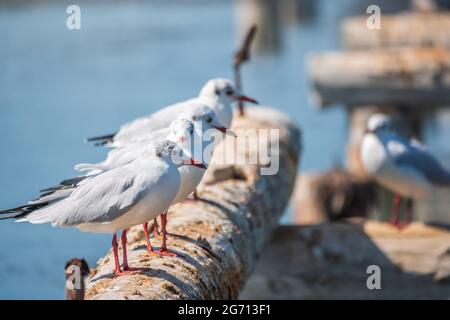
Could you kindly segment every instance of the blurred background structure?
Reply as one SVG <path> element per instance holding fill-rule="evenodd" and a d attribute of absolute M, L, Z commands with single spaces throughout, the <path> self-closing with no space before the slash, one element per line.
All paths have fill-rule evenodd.
<path fill-rule="evenodd" d="M 383 15 L 394 14 L 411 9 L 412 0 L 364 0 L 225 0 L 77 1 L 81 9 L 81 30 L 66 29 L 67 7 L 75 1 L 0 1 L 0 146 L 3 152 L 0 158 L 0 208 L 12 207 L 24 200 L 35 197 L 38 190 L 73 174 L 72 168 L 75 163 L 99 161 L 104 157 L 105 151 L 82 143 L 85 137 L 114 131 L 121 124 L 136 117 L 153 112 L 163 106 L 194 96 L 207 79 L 218 76 L 232 78 L 233 53 L 250 25 L 257 23 L 259 28 L 251 62 L 244 66 L 242 75 L 245 92 L 255 97 L 264 104 L 276 107 L 291 115 L 302 127 L 304 143 L 301 171 L 314 180 L 333 167 L 341 168 L 353 159 L 347 156 L 347 144 L 353 140 L 355 123 L 361 124 L 367 115 L 363 109 L 349 109 L 345 101 L 332 101 L 334 108 L 319 109 L 312 98 L 314 78 L 310 78 L 308 59 L 311 53 L 327 55 L 329 51 L 355 50 L 359 46 L 350 40 L 369 39 L 363 48 L 369 55 L 379 44 L 377 39 L 361 35 L 347 36 L 361 31 L 357 20 L 345 20 L 352 16 L 365 16 L 368 5 L 380 5 Z M 109 247 L 109 236 L 85 234 L 73 229 L 55 229 L 46 225 L 37 226 L 8 222 L 0 226 L 0 241 L 9 245 L 0 247 L 0 298 L 64 298 L 64 264 L 69 256 L 84 256 L 91 266 Z M 445 164 L 450 165 L 450 114 L 446 109 L 434 109 L 420 120 L 420 137 Z M 420 206 L 417 217 L 422 220 L 449 223 L 447 192 L 428 203 Z M 296 198 L 311 186 L 306 182 L 293 197 L 293 209 L 286 213 L 283 222 L 317 223 L 327 221 L 327 215 L 310 215 Z M 352 189 L 353 173 L 339 171 L 335 185 Z M 434 37 L 447 45 L 448 27 Z M 344 208 L 345 201 L 331 199 L 331 208 Z M 436 1 L 439 10 L 448 8 L 448 1 Z M 372 212 L 363 203 L 361 216 Z M 427 12 L 427 5 L 414 3 Z M 320 194 L 331 194 L 326 187 Z M 401 114 L 399 119 L 409 123 Z M 336 77 L 347 75 L 344 71 Z"/>

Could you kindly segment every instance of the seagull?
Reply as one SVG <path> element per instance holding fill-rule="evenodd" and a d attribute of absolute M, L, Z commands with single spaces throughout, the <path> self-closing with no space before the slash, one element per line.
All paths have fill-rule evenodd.
<path fill-rule="evenodd" d="M 174 119 L 184 119 L 194 121 L 199 121 L 203 123 L 208 123 L 211 127 L 220 131 L 226 134 L 229 127 L 221 123 L 215 111 L 206 105 L 197 101 L 191 101 L 185 104 L 185 110 L 180 110 L 180 112 L 173 114 L 169 122 L 165 125 L 156 129 L 153 129 L 149 126 L 136 131 L 135 130 L 123 131 L 114 138 L 114 141 L 108 143 L 108 146 L 115 148 L 129 145 L 138 142 L 142 142 L 149 141 L 156 138 L 160 138 L 166 136 Z M 158 120 L 154 118 L 155 125 L 159 125 Z"/>
<path fill-rule="evenodd" d="M 429 196 L 433 186 L 442 187 L 450 187 L 450 172 L 443 167 L 434 156 L 427 151 L 426 147 L 416 140 L 407 140 L 399 136 L 394 132 L 391 118 L 383 114 L 374 114 L 369 119 L 367 126 L 366 132 L 363 138 L 361 148 L 361 158 L 363 166 L 368 173 L 381 185 L 394 193 L 393 204 L 393 215 L 391 222 L 399 228 L 409 223 L 412 217 L 412 209 L 414 199 L 421 199 Z M 403 224 L 399 224 L 399 212 L 402 198 L 406 199 L 407 211 L 406 210 L 407 222 Z"/>
<path fill-rule="evenodd" d="M 157 136 L 166 135 L 165 139 L 173 141 L 181 145 L 186 155 L 188 155 L 198 163 L 203 162 L 195 158 L 193 149 L 200 148 L 202 157 L 209 155 L 205 155 L 208 144 L 203 143 L 203 135 L 207 130 L 216 129 L 223 133 L 225 128 L 221 127 L 214 121 L 209 121 L 210 117 L 197 117 L 195 121 L 185 119 L 186 115 L 182 114 L 178 118 L 171 123 L 170 128 L 157 130 Z M 86 172 L 85 175 L 89 176 L 105 170 L 124 165 L 130 162 L 148 149 L 147 144 L 155 136 L 149 135 L 146 140 L 140 140 L 132 144 L 117 148 L 110 151 L 105 161 L 95 164 L 89 164 L 85 163 L 76 165 L 75 170 L 81 172 Z M 194 193 L 194 199 L 197 199 L 196 192 L 196 188 L 200 182 L 205 172 L 205 169 L 193 166 L 183 166 L 178 168 L 181 179 L 178 192 L 171 204 L 172 205 L 185 200 L 190 194 Z M 148 232 L 148 223 L 146 222 L 143 226 L 147 244 L 147 249 L 149 253 L 154 252 L 150 240 Z M 167 215 L 163 212 L 161 216 L 162 223 L 163 239 L 166 235 Z M 160 251 L 159 254 L 168 255 L 174 255 L 167 251 Z M 156 217 L 154 220 L 154 226 L 157 226 Z M 232 131 L 228 130 L 227 133 L 233 135 Z M 200 146 L 196 145 L 200 142 Z M 64 186 L 64 183 L 59 184 Z"/>
<path fill-rule="evenodd" d="M 72 226 L 84 231 L 99 233 L 113 233 L 112 246 L 114 255 L 115 271 L 116 276 L 140 273 L 138 269 L 129 267 L 127 258 L 126 237 L 127 230 L 132 226 L 142 224 L 154 218 L 162 212 L 166 211 L 177 194 L 180 182 L 179 166 L 190 165 L 204 168 L 203 164 L 196 164 L 193 159 L 181 161 L 182 148 L 174 142 L 166 140 L 159 140 L 152 143 L 153 149 L 139 155 L 132 161 L 124 165 L 113 168 L 82 179 L 75 185 L 42 194 L 41 197 L 22 206 L 0 212 L 9 215 L 0 219 L 14 219 L 20 222 L 29 222 L 35 224 L 50 223 L 54 226 L 66 227 Z M 121 237 L 123 256 L 122 269 L 119 262 L 117 237 L 116 233 L 122 229 Z M 164 240 L 160 250 L 166 250 L 166 244 Z"/>
<path fill-rule="evenodd" d="M 201 90 L 198 97 L 174 104 L 164 108 L 152 114 L 136 119 L 121 126 L 118 132 L 113 134 L 89 138 L 86 140 L 90 142 L 95 142 L 95 145 L 100 146 L 115 147 L 119 144 L 129 143 L 137 137 L 141 137 L 153 131 L 168 127 L 175 117 L 184 112 L 194 110 L 199 104 L 209 106 L 216 114 L 220 123 L 229 128 L 231 125 L 233 115 L 231 106 L 234 101 L 245 101 L 258 104 L 256 100 L 247 96 L 240 94 L 230 80 L 218 78 L 207 81 Z"/>

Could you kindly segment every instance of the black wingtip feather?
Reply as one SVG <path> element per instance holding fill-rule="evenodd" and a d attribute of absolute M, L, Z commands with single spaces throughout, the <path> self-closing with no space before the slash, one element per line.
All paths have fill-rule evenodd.
<path fill-rule="evenodd" d="M 10 218 L 15 218 L 19 217 L 24 216 L 34 211 L 44 207 L 48 205 L 50 203 L 48 202 L 40 202 L 42 203 L 29 204 L 6 210 L 0 211 L 0 214 L 7 214 L 16 213 L 18 214 L 7 217 L 3 219 L 2 220 Z"/>
<path fill-rule="evenodd" d="M 113 137 L 114 139 L 115 134 L 111 134 L 102 136 L 87 138 L 86 141 L 89 142 L 97 142 L 93 145 L 98 146 L 103 146 L 108 143 L 113 142 Z"/>

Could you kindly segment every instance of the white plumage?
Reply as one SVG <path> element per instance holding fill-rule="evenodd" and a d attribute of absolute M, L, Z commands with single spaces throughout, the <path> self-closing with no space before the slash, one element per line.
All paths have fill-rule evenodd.
<path fill-rule="evenodd" d="M 408 141 L 398 136 L 392 129 L 392 122 L 390 118 L 384 115 L 376 114 L 369 119 L 367 132 L 363 139 L 361 147 L 361 159 L 366 171 L 374 177 L 377 182 L 389 189 L 405 198 L 420 198 L 428 196 L 433 185 L 438 186 L 450 186 L 450 175 L 448 171 L 442 167 L 436 159 L 416 140 Z"/>
<path fill-rule="evenodd" d="M 231 81 L 219 78 L 210 80 L 204 85 L 200 92 L 198 97 L 174 104 L 164 108 L 150 115 L 138 118 L 121 126 L 117 133 L 108 136 L 96 137 L 88 139 L 88 141 L 95 141 L 99 144 L 114 147 L 121 146 L 132 143 L 140 139 L 145 139 L 145 136 L 152 132 L 168 127 L 175 118 L 182 113 L 192 113 L 201 105 L 210 107 L 215 113 L 221 126 L 228 128 L 231 126 L 233 114 L 231 104 L 236 101 L 248 101 L 254 103 L 258 102 L 253 99 L 239 94 Z"/>

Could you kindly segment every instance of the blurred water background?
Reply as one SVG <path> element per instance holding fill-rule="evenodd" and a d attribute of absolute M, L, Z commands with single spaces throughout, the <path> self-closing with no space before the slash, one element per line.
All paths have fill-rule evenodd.
<path fill-rule="evenodd" d="M 213 77 L 232 77 L 232 55 L 241 40 L 243 16 L 242 2 L 228 1 L 76 1 L 81 8 L 81 30 L 70 31 L 66 27 L 68 1 L 0 1 L 0 209 L 15 206 L 35 197 L 38 190 L 73 175 L 72 167 L 75 163 L 100 161 L 107 151 L 83 143 L 83 139 L 89 136 L 113 132 L 121 123 L 154 111 L 163 106 L 196 95 L 205 81 Z M 305 147 L 301 165 L 302 172 L 320 170 L 345 161 L 346 117 L 342 108 L 319 111 L 310 104 L 305 58 L 309 51 L 325 51 L 339 48 L 339 20 L 347 14 L 366 12 L 360 1 L 349 0 L 331 1 L 321 0 L 307 6 L 309 13 L 294 10 L 288 0 L 278 8 L 276 41 L 260 50 L 243 69 L 244 91 L 264 104 L 274 106 L 290 114 L 302 126 Z M 85 233 L 72 228 L 62 229 L 49 226 L 2 222 L 0 229 L 0 299 L 64 299 L 64 262 L 74 256 L 85 257 L 92 266 L 110 247 L 111 236 Z M 437 125 L 431 135 L 442 136 Z M 449 124 L 448 115 L 442 126 Z"/>

